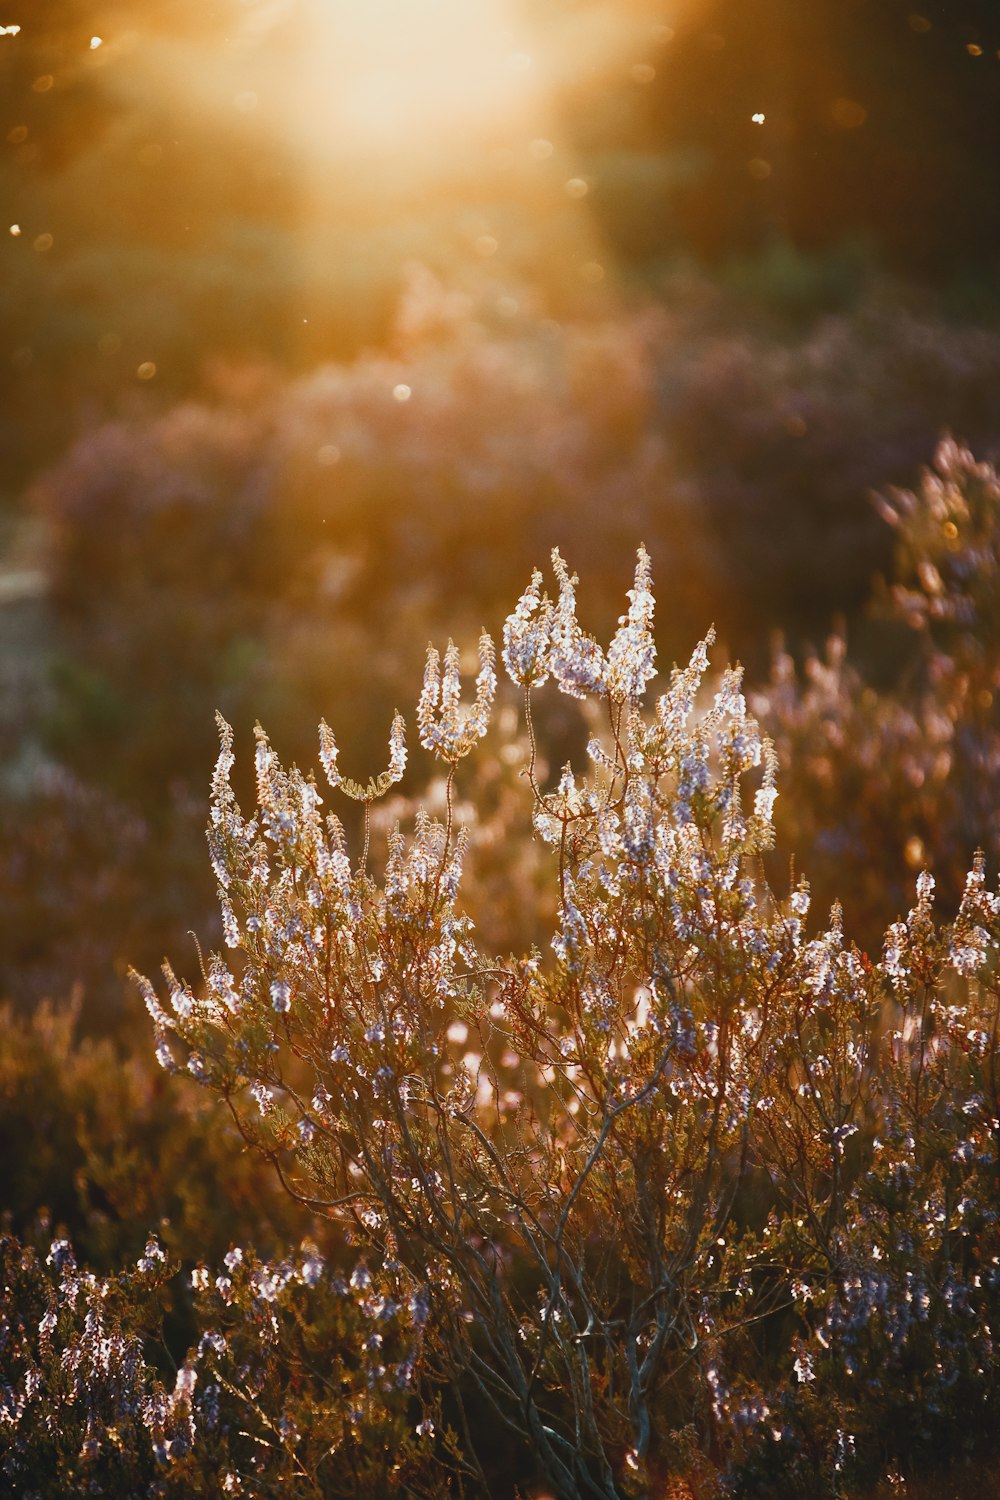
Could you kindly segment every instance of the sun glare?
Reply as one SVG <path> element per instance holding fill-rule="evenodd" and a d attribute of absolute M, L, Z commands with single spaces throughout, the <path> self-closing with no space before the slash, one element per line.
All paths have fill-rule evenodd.
<path fill-rule="evenodd" d="M 524 24 L 509 0 L 347 0 L 268 0 L 246 9 L 231 41 L 230 64 L 234 77 L 233 98 L 252 95 L 261 120 L 278 129 L 304 157 L 355 153 L 360 158 L 390 154 L 396 159 L 464 149 L 535 115 L 539 106 L 540 76 Z"/>
<path fill-rule="evenodd" d="M 564 92 L 597 87 L 612 73 L 648 83 L 670 28 L 662 26 L 662 7 L 649 0 L 619 0 L 616 5 L 560 6 L 528 16 L 517 0 L 230 0 L 231 18 L 223 53 L 188 47 L 175 35 L 162 31 L 144 55 L 160 86 L 168 84 L 198 106 L 254 122 L 272 138 L 285 138 L 302 158 L 353 155 L 361 168 L 365 158 L 447 158 L 480 146 L 525 136 L 528 141 L 553 133 L 553 107 Z M 668 19 L 683 7 L 675 0 Z"/>
<path fill-rule="evenodd" d="M 460 132 L 463 137 L 486 135 L 516 123 L 538 108 L 539 73 L 507 0 L 427 0 L 419 5 L 410 0 L 368 0 L 364 6 L 345 0 L 332 4 L 314 0 L 306 12 L 313 39 L 303 54 L 295 87 L 298 94 L 297 123 L 305 141 L 331 132 L 369 147 L 399 151 L 448 147 Z"/>
<path fill-rule="evenodd" d="M 667 64 L 675 21 L 701 0 L 554 0 L 546 6 L 525 6 L 522 0 L 225 0 L 226 32 L 206 47 L 195 0 L 184 0 L 185 27 L 157 12 L 127 38 L 107 38 L 102 53 L 129 52 L 118 82 L 139 110 L 150 96 L 168 99 L 209 138 L 237 138 L 243 149 L 245 197 L 258 190 L 299 204 L 291 272 L 298 299 L 291 337 L 304 358 L 324 349 L 352 309 L 331 304 L 323 291 L 329 265 L 339 265 L 362 286 L 397 284 L 409 265 L 420 262 L 463 273 L 467 265 L 495 288 L 498 314 L 509 316 L 510 288 L 502 283 L 528 274 L 535 285 L 608 298 L 615 293 L 614 256 L 601 230 L 602 172 L 580 149 L 567 125 L 610 90 L 645 90 Z M 530 203 L 535 232 L 525 236 L 517 205 Z"/>

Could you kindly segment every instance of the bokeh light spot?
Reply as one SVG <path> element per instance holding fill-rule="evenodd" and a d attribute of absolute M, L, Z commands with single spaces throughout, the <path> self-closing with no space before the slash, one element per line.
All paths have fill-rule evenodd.
<path fill-rule="evenodd" d="M 926 857 L 926 851 L 923 842 L 918 836 L 914 835 L 907 840 L 904 851 L 904 856 L 909 867 L 913 869 L 922 867 Z"/>

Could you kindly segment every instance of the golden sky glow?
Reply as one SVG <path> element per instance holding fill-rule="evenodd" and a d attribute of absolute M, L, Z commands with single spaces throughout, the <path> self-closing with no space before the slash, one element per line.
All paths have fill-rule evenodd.
<path fill-rule="evenodd" d="M 448 150 L 451 145 L 526 122 L 540 108 L 541 74 L 528 37 L 513 21 L 509 0 L 419 0 L 367 0 L 362 6 L 343 0 L 331 4 L 310 0 L 302 8 L 302 26 L 310 34 L 289 85 L 288 117 L 305 148 L 319 144 L 328 133 L 377 151 Z"/>
<path fill-rule="evenodd" d="M 142 71 L 155 88 L 183 92 L 194 109 L 232 113 L 288 140 L 305 159 L 354 155 L 360 167 L 381 156 L 434 159 L 443 167 L 451 156 L 499 139 L 546 136 L 553 128 L 553 109 L 561 93 L 601 85 L 609 73 L 632 68 L 638 82 L 655 70 L 656 55 L 672 32 L 662 6 L 646 0 L 619 0 L 528 19 L 517 0 L 235 0 L 222 54 L 161 33 L 154 46 L 142 46 Z M 134 70 L 132 86 L 143 86 Z"/>

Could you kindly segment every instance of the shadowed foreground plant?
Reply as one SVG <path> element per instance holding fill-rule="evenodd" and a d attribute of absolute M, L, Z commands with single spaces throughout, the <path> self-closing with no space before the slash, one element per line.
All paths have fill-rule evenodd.
<path fill-rule="evenodd" d="M 682 1479 L 690 1493 L 834 1494 L 943 1435 L 958 1449 L 996 1409 L 991 1324 L 997 1313 L 998 1005 L 993 973 L 1000 909 L 977 863 L 954 925 L 934 925 L 929 876 L 877 967 L 845 942 L 836 910 L 826 931 L 807 936 L 808 885 L 778 901 L 763 883 L 760 855 L 771 844 L 775 757 L 745 705 L 738 668 L 704 696 L 710 635 L 649 710 L 642 703 L 655 669 L 649 560 L 641 548 L 627 611 L 606 651 L 578 623 L 574 579 L 556 552 L 557 597 L 549 599 L 536 572 L 504 628 L 503 666 L 523 698 L 529 748 L 525 781 L 534 833 L 550 852 L 557 916 L 549 950 L 502 958 L 482 952 L 459 892 L 470 832 L 454 816 L 459 766 L 486 733 L 496 690 L 493 643 L 483 634 L 474 701 L 463 702 L 458 650 L 430 651 L 417 716 L 420 739 L 447 775 L 442 818 L 421 809 L 372 850 L 368 808 L 404 771 L 403 723 L 393 721 L 389 771 L 366 786 L 342 780 L 334 735 L 323 725 L 319 754 L 330 785 L 365 803 L 365 838 L 358 859 L 312 778 L 282 767 L 262 730 L 257 730 L 257 813 L 246 819 L 232 793 L 233 733 L 222 720 L 209 835 L 229 955 L 211 955 L 198 993 L 166 967 L 169 1011 L 141 978 L 164 1067 L 184 1067 L 226 1105 L 246 1142 L 269 1159 L 294 1198 L 348 1226 L 385 1317 L 386 1333 L 339 1328 L 330 1341 L 299 1323 L 300 1352 L 238 1386 L 250 1431 L 273 1427 L 277 1387 L 340 1380 L 344 1400 L 311 1429 L 306 1402 L 280 1435 L 289 1470 L 326 1489 L 317 1444 L 342 1479 L 353 1440 L 349 1405 L 359 1381 L 379 1454 L 398 1441 L 377 1413 L 394 1414 L 455 1493 L 509 1492 L 511 1468 L 562 1497 L 645 1495 Z M 589 775 L 540 781 L 531 700 L 550 678 L 590 715 Z M 276 1316 L 260 1284 L 225 1347 L 268 1345 Z M 167 1472 L 199 1451 L 193 1443 L 158 1454 Z M 378 1472 L 356 1475 L 354 1493 L 380 1493 Z"/>
<path fill-rule="evenodd" d="M 160 1330 L 159 1300 L 176 1271 L 154 1237 L 133 1268 L 102 1279 L 78 1268 L 69 1242 L 55 1240 L 45 1263 L 6 1235 L 0 1240 L 0 1271 L 4 1293 L 0 1346 L 2 1469 L 15 1494 L 53 1500 L 80 1493 L 120 1496 L 358 1496 L 398 1492 L 427 1497 L 445 1494 L 443 1472 L 428 1450 L 437 1407 L 427 1406 L 415 1432 L 408 1415 L 421 1335 L 422 1304 L 400 1299 L 397 1278 L 359 1263 L 349 1279 L 336 1273 L 309 1243 L 276 1263 L 234 1246 L 216 1276 L 201 1264 L 191 1274 L 203 1331 L 198 1343 L 168 1375 L 150 1362 L 149 1353 Z"/>

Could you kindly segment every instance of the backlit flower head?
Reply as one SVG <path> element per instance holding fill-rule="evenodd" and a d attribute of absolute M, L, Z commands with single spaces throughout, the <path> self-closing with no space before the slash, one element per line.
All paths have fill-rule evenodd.
<path fill-rule="evenodd" d="M 453 642 L 449 641 L 443 660 L 432 644 L 428 646 L 423 685 L 417 708 L 418 730 L 422 746 L 452 764 L 469 753 L 476 741 L 486 734 L 496 690 L 495 651 L 491 636 L 483 630 L 479 643 L 480 668 L 476 681 L 476 694 L 472 705 L 461 704 L 459 653 Z"/>
<path fill-rule="evenodd" d="M 510 678 L 517 685 L 527 687 L 538 686 L 545 682 L 550 674 L 549 655 L 553 616 L 552 602 L 541 592 L 542 574 L 535 568 L 530 582 L 505 622 L 503 634 L 503 662 Z"/>
<path fill-rule="evenodd" d="M 641 545 L 638 550 L 634 586 L 628 591 L 629 609 L 619 622 L 619 627 L 609 647 L 607 659 L 607 690 L 610 696 L 636 702 L 641 698 L 649 681 L 655 674 L 656 647 L 652 635 L 654 608 L 650 560 L 645 548 Z"/>

